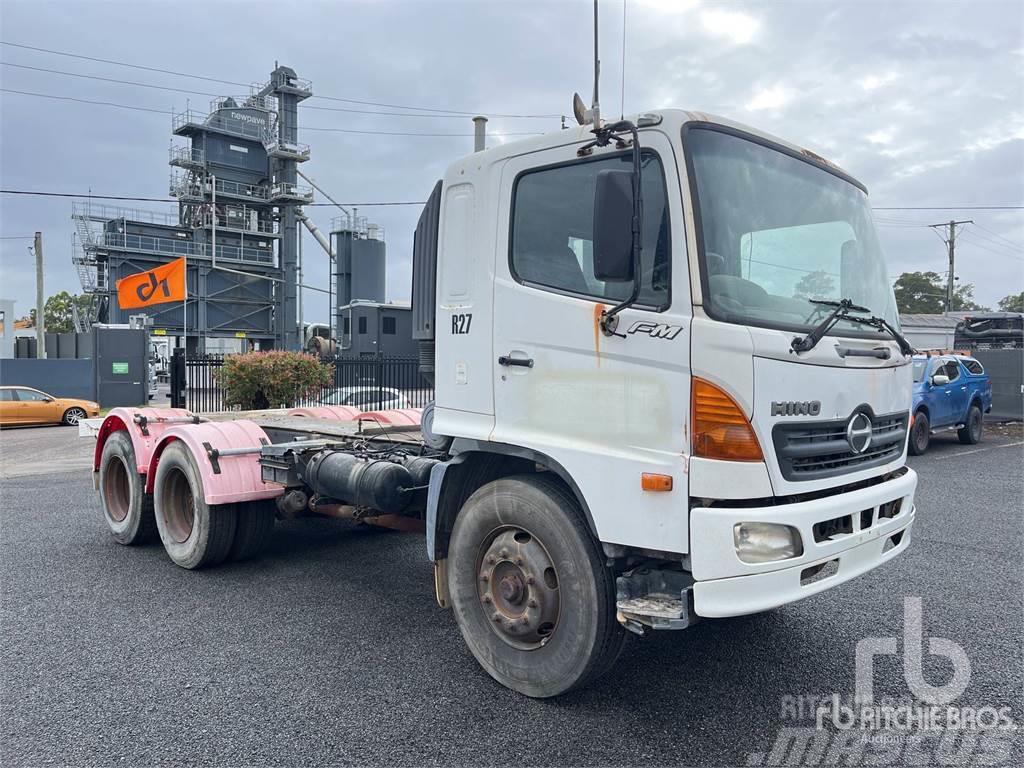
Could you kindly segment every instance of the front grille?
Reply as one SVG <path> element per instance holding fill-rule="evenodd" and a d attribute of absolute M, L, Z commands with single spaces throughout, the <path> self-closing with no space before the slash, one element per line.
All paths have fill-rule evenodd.
<path fill-rule="evenodd" d="M 865 406 L 854 412 L 863 412 L 871 421 L 872 438 L 867 450 L 858 454 L 852 450 L 846 436 L 846 430 L 852 416 L 844 419 L 814 422 L 794 421 L 775 424 L 772 434 L 778 460 L 783 477 L 788 480 L 798 481 L 828 478 L 885 464 L 899 457 L 905 444 L 909 416 L 908 412 L 876 416 Z"/>

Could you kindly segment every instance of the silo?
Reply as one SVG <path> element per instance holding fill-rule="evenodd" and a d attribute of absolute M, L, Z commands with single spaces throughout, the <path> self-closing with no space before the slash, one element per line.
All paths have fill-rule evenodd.
<path fill-rule="evenodd" d="M 384 303 L 386 297 L 386 248 L 381 228 L 358 219 L 355 227 L 351 225 L 351 219 L 343 217 L 335 220 L 332 233 L 336 258 L 335 288 L 336 292 L 335 303 L 336 329 L 343 329 L 342 308 L 358 300 Z"/>

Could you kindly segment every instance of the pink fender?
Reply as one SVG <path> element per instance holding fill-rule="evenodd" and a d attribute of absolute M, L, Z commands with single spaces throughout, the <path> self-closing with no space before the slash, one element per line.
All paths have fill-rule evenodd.
<path fill-rule="evenodd" d="M 356 420 L 360 413 L 359 409 L 351 406 L 337 405 L 329 405 L 325 406 L 320 406 L 293 408 L 286 413 L 290 416 L 299 416 L 324 419 L 346 421 L 352 421 Z"/>
<path fill-rule="evenodd" d="M 403 426 L 418 426 L 421 421 L 422 409 L 416 408 L 408 409 L 396 409 L 390 410 L 372 411 L 361 413 L 358 418 L 365 421 L 375 421 L 382 425 Z"/>
<path fill-rule="evenodd" d="M 229 456 L 220 456 L 216 460 L 219 471 L 215 468 L 204 444 L 219 450 L 257 447 L 270 442 L 262 428 L 247 420 L 230 421 L 180 425 L 166 431 L 156 448 L 147 472 L 146 491 L 152 494 L 157 468 L 162 452 L 171 441 L 179 440 L 186 444 L 199 471 L 205 503 L 212 505 L 271 498 L 284 494 L 283 486 L 262 482 L 258 452 Z"/>
<path fill-rule="evenodd" d="M 176 422 L 166 423 L 165 419 L 177 420 L 191 416 L 190 412 L 184 409 L 168 408 L 140 408 L 118 407 L 111 410 L 102 423 L 98 433 L 94 451 L 93 470 L 98 472 L 105 443 L 110 435 L 117 431 L 126 431 L 132 442 L 138 472 L 145 473 L 149 466 L 153 452 L 163 434 L 175 426 L 180 426 Z M 136 415 L 144 416 L 147 421 L 145 428 L 135 422 Z"/>

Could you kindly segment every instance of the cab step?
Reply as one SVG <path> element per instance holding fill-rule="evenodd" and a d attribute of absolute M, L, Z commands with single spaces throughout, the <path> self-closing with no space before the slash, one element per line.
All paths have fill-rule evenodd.
<path fill-rule="evenodd" d="M 685 629 L 700 619 L 694 612 L 692 589 L 694 581 L 689 573 L 673 570 L 638 568 L 625 573 L 616 579 L 617 595 L 616 607 L 618 621 L 632 632 L 642 635 L 646 628 L 657 629 Z"/>

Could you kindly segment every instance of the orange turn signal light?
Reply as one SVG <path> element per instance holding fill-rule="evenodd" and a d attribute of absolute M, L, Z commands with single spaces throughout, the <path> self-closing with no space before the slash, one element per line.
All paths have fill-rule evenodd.
<path fill-rule="evenodd" d="M 725 391 L 705 380 L 694 377 L 691 395 L 692 454 L 699 457 L 735 461 L 763 461 L 763 455 L 752 427 L 742 410 Z"/>
<path fill-rule="evenodd" d="M 642 473 L 641 487 L 643 491 L 660 492 L 667 492 L 673 490 L 673 480 L 672 476 L 668 475 L 649 473 Z"/>

